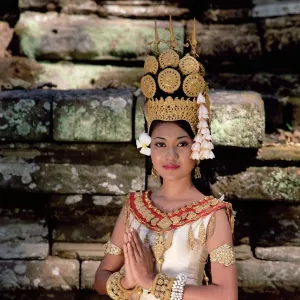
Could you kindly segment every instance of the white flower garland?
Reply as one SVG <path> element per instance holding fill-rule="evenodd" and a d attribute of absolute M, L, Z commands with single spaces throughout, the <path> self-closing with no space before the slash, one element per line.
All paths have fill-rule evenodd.
<path fill-rule="evenodd" d="M 199 122 L 197 126 L 198 130 L 197 134 L 194 139 L 194 142 L 191 148 L 192 151 L 191 158 L 195 160 L 212 159 L 215 157 L 212 151 L 214 147 L 211 141 L 211 136 L 210 131 L 208 125 L 209 113 L 205 105 L 206 104 L 206 100 L 202 94 L 200 93 L 197 98 L 197 102 L 199 105 L 198 114 Z"/>

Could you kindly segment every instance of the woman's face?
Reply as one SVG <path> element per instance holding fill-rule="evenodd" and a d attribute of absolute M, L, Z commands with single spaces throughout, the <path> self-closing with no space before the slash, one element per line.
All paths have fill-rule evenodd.
<path fill-rule="evenodd" d="M 191 172 L 195 165 L 195 161 L 190 158 L 191 154 L 191 148 L 193 141 L 186 131 L 173 122 L 165 122 L 157 125 L 154 129 L 151 136 L 151 157 L 153 165 L 156 170 L 161 177 L 166 180 L 177 180 L 182 178 L 191 176 Z"/>

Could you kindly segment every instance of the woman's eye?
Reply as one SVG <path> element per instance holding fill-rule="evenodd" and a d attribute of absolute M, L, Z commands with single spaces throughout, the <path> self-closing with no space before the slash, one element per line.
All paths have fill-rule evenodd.
<path fill-rule="evenodd" d="M 188 143 L 186 142 L 181 142 L 177 145 L 180 147 L 184 147 L 188 145 Z"/>
<path fill-rule="evenodd" d="M 156 143 L 155 145 L 158 147 L 164 147 L 166 145 L 163 143 Z"/>

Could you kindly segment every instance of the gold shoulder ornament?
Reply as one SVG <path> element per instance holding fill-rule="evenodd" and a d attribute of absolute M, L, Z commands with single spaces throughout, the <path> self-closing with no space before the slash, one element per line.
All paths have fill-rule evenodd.
<path fill-rule="evenodd" d="M 235 254 L 233 248 L 227 244 L 224 244 L 219 247 L 213 250 L 210 254 L 210 255 L 211 262 L 217 262 L 226 266 L 227 266 L 231 265 L 235 263 Z"/>

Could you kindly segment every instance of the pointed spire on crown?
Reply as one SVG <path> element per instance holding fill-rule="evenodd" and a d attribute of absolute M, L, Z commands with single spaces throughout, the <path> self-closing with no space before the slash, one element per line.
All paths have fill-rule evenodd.
<path fill-rule="evenodd" d="M 159 54 L 159 50 L 158 46 L 160 42 L 158 34 L 157 24 L 156 22 L 156 18 L 155 20 L 155 35 L 153 45 L 154 43 L 154 50 L 157 55 Z"/>
<path fill-rule="evenodd" d="M 174 34 L 172 22 L 172 16 L 170 15 L 169 25 L 170 39 L 170 46 L 172 49 L 176 49 L 177 45 L 177 44 Z"/>
<path fill-rule="evenodd" d="M 196 34 L 196 21 L 194 17 L 193 30 L 191 40 L 191 54 L 194 56 L 198 56 L 196 52 L 197 41 Z"/>

